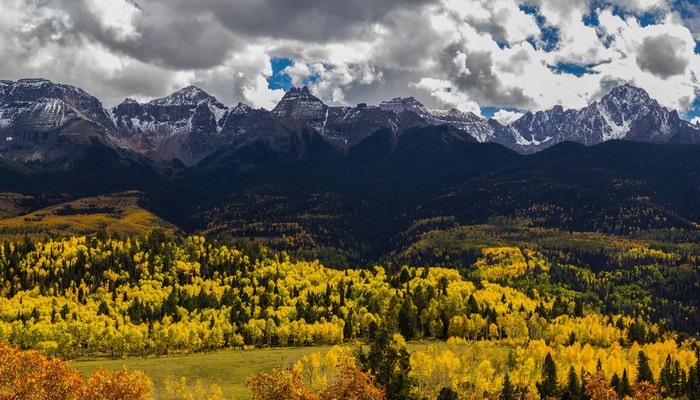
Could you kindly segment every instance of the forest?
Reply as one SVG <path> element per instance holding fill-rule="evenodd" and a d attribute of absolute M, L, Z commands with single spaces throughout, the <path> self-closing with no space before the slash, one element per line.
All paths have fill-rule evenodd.
<path fill-rule="evenodd" d="M 199 236 L 179 237 L 157 230 L 139 237 L 100 234 L 70 238 L 6 240 L 0 247 L 0 341 L 18 350 L 37 350 L 49 358 L 128 357 L 183 354 L 237 348 L 335 345 L 329 352 L 306 355 L 289 370 L 279 370 L 251 377 L 249 385 L 257 398 L 278 398 L 264 392 L 272 380 L 303 381 L 310 398 L 327 398 L 337 383 L 377 387 L 376 398 L 525 398 L 600 399 L 614 392 L 616 397 L 652 398 L 656 396 L 698 399 L 698 262 L 694 246 L 658 233 L 656 237 L 618 237 L 488 225 L 413 232 L 413 244 L 387 258 L 385 264 L 363 269 L 337 269 L 250 241 L 216 241 Z"/>

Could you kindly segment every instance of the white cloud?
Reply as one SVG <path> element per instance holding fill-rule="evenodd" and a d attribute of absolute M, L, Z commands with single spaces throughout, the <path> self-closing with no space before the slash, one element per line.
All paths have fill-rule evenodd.
<path fill-rule="evenodd" d="M 690 106 L 700 88 L 700 55 L 694 53 L 694 42 L 691 32 L 670 14 L 656 24 L 642 26 L 633 16 L 625 19 L 613 14 L 611 10 L 601 10 L 599 14 L 600 25 L 599 30 L 611 40 L 610 47 L 615 53 L 610 63 L 601 65 L 594 69 L 601 74 L 601 80 L 629 82 L 643 88 L 663 105 L 667 107 L 684 111 Z M 667 41 L 673 42 L 673 50 L 663 46 Z M 662 42 L 659 47 L 656 42 Z"/>
<path fill-rule="evenodd" d="M 141 11 L 135 4 L 128 0 L 112 0 L 108 1 L 94 0 L 89 0 L 85 2 L 88 8 L 97 18 L 101 27 L 118 41 L 124 41 L 137 40 L 141 39 L 141 34 L 136 26 L 136 20 Z"/>
<path fill-rule="evenodd" d="M 518 119 L 525 114 L 517 112 L 513 112 L 503 109 L 498 111 L 494 114 L 492 118 L 504 125 L 508 125 Z"/>
<path fill-rule="evenodd" d="M 423 78 L 416 84 L 414 86 L 427 91 L 438 101 L 440 105 L 446 108 L 456 108 L 462 111 L 472 112 L 477 115 L 481 115 L 481 110 L 478 103 L 472 100 L 463 92 L 458 92 L 448 80 L 442 80 L 430 78 Z"/>
<path fill-rule="evenodd" d="M 430 107 L 454 107 L 479 114 L 479 106 L 540 110 L 559 104 L 567 108 L 579 108 L 600 97 L 614 85 L 627 82 L 640 86 L 667 107 L 686 111 L 700 92 L 700 55 L 694 54 L 698 18 L 682 19 L 680 13 L 670 11 L 666 2 L 646 0 L 613 0 L 618 7 L 631 12 L 625 19 L 605 8 L 596 10 L 599 27 L 585 25 L 584 17 L 591 13 L 589 0 L 527 0 L 537 9 L 545 27 L 557 31 L 558 41 L 552 49 L 536 45 L 543 35 L 535 17 L 520 10 L 521 0 L 390 0 L 379 3 L 373 0 L 355 0 L 349 3 L 252 1 L 234 10 L 227 1 L 150 0 L 137 7 L 129 0 L 50 0 L 39 2 L 4 0 L 0 21 L 0 79 L 40 76 L 82 87 L 111 106 L 126 97 L 145 99 L 163 96 L 187 84 L 198 85 L 229 105 L 242 101 L 257 107 L 272 108 L 283 92 L 269 89 L 266 80 L 272 73 L 270 59 L 279 56 L 294 60 L 286 72 L 296 86 L 307 82 L 314 94 L 329 104 L 375 103 L 397 96 L 414 96 Z M 594 67 L 579 77 L 555 68 L 562 62 Z M 654 11 L 657 23 L 642 26 L 635 13 Z M 498 116 L 507 120 L 506 111 Z"/>
<path fill-rule="evenodd" d="M 651 10 L 658 9 L 662 9 L 667 7 L 666 1 L 662 0 L 610 0 L 610 3 L 616 5 L 625 10 L 639 13 L 642 12 L 647 12 Z"/>

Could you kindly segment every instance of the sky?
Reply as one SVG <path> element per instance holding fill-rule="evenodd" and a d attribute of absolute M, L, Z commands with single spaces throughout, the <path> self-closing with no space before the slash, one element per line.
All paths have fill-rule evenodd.
<path fill-rule="evenodd" d="M 700 3 L 696 0 L 343 0 L 2 0 L 0 19 L 0 79 L 44 78 L 81 87 L 111 107 L 130 97 L 143 101 L 167 95 L 187 85 L 197 85 L 231 107 L 239 102 L 271 109 L 289 87 L 307 85 L 313 94 L 330 105 L 376 104 L 394 97 L 413 96 L 431 108 L 457 108 L 508 123 L 526 111 L 537 111 L 559 105 L 569 108 L 581 108 L 605 95 L 611 88 L 627 82 L 642 88 L 666 107 L 677 110 L 688 120 L 700 121 Z"/>

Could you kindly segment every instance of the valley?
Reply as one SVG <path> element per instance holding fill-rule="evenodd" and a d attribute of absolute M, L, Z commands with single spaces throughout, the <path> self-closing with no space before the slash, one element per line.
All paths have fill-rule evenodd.
<path fill-rule="evenodd" d="M 343 383 L 376 396 L 379 387 L 388 398 L 560 398 L 570 400 L 603 400 L 590 390 L 600 388 L 637 399 L 662 388 L 669 398 L 698 398 L 698 333 L 700 322 L 700 146 L 695 145 L 700 131 L 632 86 L 621 86 L 584 110 L 552 110 L 528 114 L 506 127 L 464 112 L 428 110 L 414 99 L 397 98 L 376 106 L 328 107 L 305 88 L 291 90 L 271 112 L 240 105 L 230 109 L 194 86 L 143 104 L 130 99 L 109 111 L 80 89 L 38 80 L 3 83 L 0 167 L 0 342 L 25 353 L 70 360 L 89 388 L 92 377 L 123 369 L 146 371 L 152 382 L 133 374 L 157 398 L 173 398 L 175 391 L 205 398 L 266 398 L 265 387 L 298 387 L 308 399 L 329 396 Z M 654 385 L 639 386 L 649 367 Z M 666 135 L 648 137 L 645 129 Z"/>

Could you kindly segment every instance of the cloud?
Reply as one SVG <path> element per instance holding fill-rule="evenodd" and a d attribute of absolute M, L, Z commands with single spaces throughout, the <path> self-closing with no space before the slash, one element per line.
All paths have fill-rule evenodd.
<path fill-rule="evenodd" d="M 604 95 L 614 84 L 631 83 L 642 87 L 665 106 L 687 112 L 700 92 L 700 56 L 693 52 L 700 34 L 700 10 L 683 1 L 617 0 L 606 2 L 583 0 L 349 0 L 342 2 L 307 0 L 239 0 L 233 5 L 229 0 L 41 0 L 4 0 L 0 21 L 0 79 L 40 76 L 81 87 L 111 106 L 128 96 L 143 100 L 163 96 L 191 83 L 201 87 L 229 105 L 242 101 L 256 107 L 272 108 L 283 92 L 267 88 L 273 57 L 284 57 L 293 63 L 284 71 L 295 85 L 307 84 L 313 93 L 329 104 L 377 103 L 388 98 L 414 96 L 432 108 L 457 108 L 478 113 L 480 107 L 511 108 L 536 111 L 559 104 L 567 108 L 579 108 Z M 557 66 L 564 64 L 585 67 L 584 73 L 572 74 Z M 641 22 L 642 13 L 652 13 L 655 18 Z M 499 118 L 511 115 L 504 111 Z"/>
<path fill-rule="evenodd" d="M 633 12 L 640 13 L 647 12 L 651 10 L 668 8 L 668 6 L 664 0 L 613 0 L 609 2 L 625 10 Z"/>
<path fill-rule="evenodd" d="M 690 122 L 693 124 L 700 126 L 700 116 L 698 117 L 694 117 Z"/>
<path fill-rule="evenodd" d="M 508 125 L 518 119 L 525 114 L 522 113 L 509 111 L 507 110 L 500 110 L 493 114 L 492 118 L 504 125 Z"/>
<path fill-rule="evenodd" d="M 679 75 L 684 73 L 690 62 L 688 57 L 687 46 L 683 39 L 665 33 L 658 36 L 648 37 L 644 38 L 642 45 L 636 59 L 637 63 L 642 70 L 647 71 L 664 79 L 666 79 L 674 75 Z"/>
<path fill-rule="evenodd" d="M 675 0 L 674 4 L 676 8 L 678 16 L 683 22 L 683 23 L 691 32 L 696 41 L 700 41 L 700 9 L 697 5 L 690 1 L 682 0 Z"/>
<path fill-rule="evenodd" d="M 414 86 L 420 89 L 423 89 L 429 92 L 431 96 L 437 100 L 441 106 L 448 108 L 456 108 L 463 111 L 471 112 L 477 115 L 481 115 L 481 111 L 479 104 L 469 98 L 464 92 L 460 92 L 455 89 L 450 81 L 430 78 L 424 78 L 416 84 Z"/>

